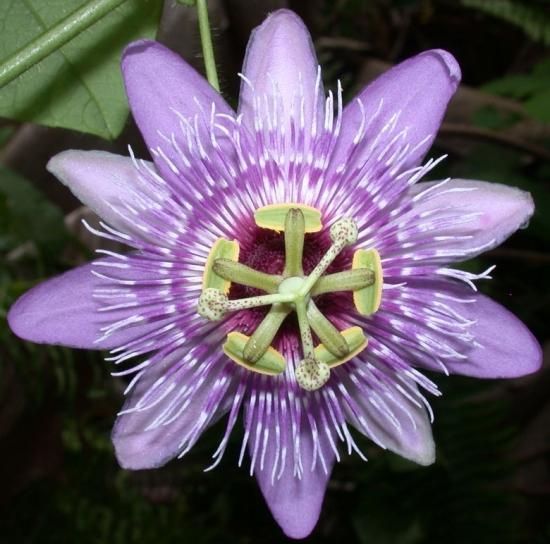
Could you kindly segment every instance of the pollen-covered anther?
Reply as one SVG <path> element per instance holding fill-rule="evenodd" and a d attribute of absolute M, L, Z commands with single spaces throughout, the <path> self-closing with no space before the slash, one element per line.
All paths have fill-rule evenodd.
<path fill-rule="evenodd" d="M 201 316 L 212 321 L 217 321 L 223 318 L 226 312 L 228 305 L 228 297 L 221 291 L 214 288 L 208 288 L 203 290 L 199 299 L 197 310 Z"/>
<path fill-rule="evenodd" d="M 358 237 L 358 228 L 356 222 L 351 218 L 342 218 L 333 224 L 330 228 L 330 236 L 333 243 L 338 244 L 350 245 L 356 242 Z"/>
<path fill-rule="evenodd" d="M 312 357 L 307 357 L 302 360 L 296 369 L 295 373 L 296 381 L 300 387 L 308 391 L 314 391 L 324 386 L 330 378 L 330 369 L 328 365 L 322 362 L 318 361 Z"/>

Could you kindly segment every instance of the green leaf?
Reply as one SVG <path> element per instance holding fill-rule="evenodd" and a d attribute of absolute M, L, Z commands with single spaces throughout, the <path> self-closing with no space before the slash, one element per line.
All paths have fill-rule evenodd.
<path fill-rule="evenodd" d="M 43 194 L 34 188 L 27 180 L 15 173 L 0 166 L 0 252 L 9 251 L 28 241 L 32 241 L 45 258 L 56 258 L 56 254 L 61 251 L 67 239 L 63 215 L 60 209 L 50 203 Z"/>
<path fill-rule="evenodd" d="M 550 88 L 550 75 L 546 74 L 538 75 L 519 75 L 509 76 L 489 82 L 481 88 L 485 91 L 500 95 L 509 96 L 515 98 L 522 98 L 542 90 Z"/>
<path fill-rule="evenodd" d="M 504 112 L 492 106 L 484 106 L 473 113 L 471 117 L 472 123 L 476 126 L 493 130 L 498 130 L 512 126 L 521 118 L 516 112 Z"/>
<path fill-rule="evenodd" d="M 550 123 L 550 86 L 543 91 L 533 96 L 523 104 L 526 110 L 533 118 L 545 123 Z"/>
<path fill-rule="evenodd" d="M 7 126 L 3 126 L 1 127 L 0 128 L 0 146 L 1 146 L 5 145 L 8 140 L 10 139 L 13 134 L 14 130 L 13 127 Z"/>
<path fill-rule="evenodd" d="M 544 77 L 549 78 L 550 70 L 550 58 L 547 58 L 537 63 L 533 68 L 533 74 L 536 76 Z"/>
<path fill-rule="evenodd" d="M 22 121 L 29 121 L 53 127 L 62 127 L 89 133 L 112 139 L 119 135 L 125 123 L 128 111 L 119 65 L 121 51 L 127 43 L 141 37 L 151 37 L 155 34 L 162 4 L 159 0 L 133 0 L 123 4 L 54 53 L 3 88 L 0 94 L 0 116 Z M 9 2 L 0 2 L 0 58 L 5 59 L 85 3 L 85 0 L 22 0 Z"/>
<path fill-rule="evenodd" d="M 537 5 L 531 0 L 523 2 L 515 0 L 461 0 L 464 6 L 471 7 L 509 22 L 521 28 L 529 37 L 535 41 L 540 41 L 546 45 L 550 45 L 550 18 L 548 14 L 547 6 L 541 5 Z"/>

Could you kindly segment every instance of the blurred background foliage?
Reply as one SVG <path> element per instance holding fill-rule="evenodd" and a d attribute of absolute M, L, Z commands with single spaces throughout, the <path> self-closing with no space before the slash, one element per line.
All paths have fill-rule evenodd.
<path fill-rule="evenodd" d="M 121 49 L 131 39 L 156 35 L 201 70 L 195 11 L 171 0 L 135 0 L 126 2 L 48 58 L 0 90 L 0 357 L 0 539 L 4 543 L 163 544 L 190 542 L 273 543 L 285 540 L 270 516 L 253 479 L 235 465 L 240 437 L 236 435 L 221 467 L 212 473 L 203 473 L 220 436 L 220 424 L 211 429 L 186 458 L 155 471 L 125 472 L 117 466 L 109 439 L 110 428 L 122 401 L 123 383 L 111 378 L 102 354 L 27 344 L 13 337 L 4 323 L 7 309 L 17 296 L 39 281 L 89 259 L 98 243 L 80 227 L 82 217 L 94 220 L 44 169 L 49 157 L 66 148 L 101 148 L 123 153 L 129 143 L 144 157 L 147 153 L 128 113 L 118 68 Z M 520 316 L 537 335 L 549 355 L 550 288 L 550 1 L 544 0 L 210 0 L 223 93 L 235 105 L 239 84 L 237 76 L 250 30 L 275 8 L 289 7 L 299 12 L 311 29 L 328 88 L 341 79 L 348 96 L 392 64 L 426 48 L 442 47 L 454 53 L 463 68 L 463 84 L 451 105 L 431 155 L 450 155 L 435 175 L 486 179 L 521 187 L 532 192 L 538 209 L 530 225 L 496 250 L 463 265 L 478 271 L 497 263 L 494 279 L 480 287 Z M 550 382 L 547 355 L 544 369 L 536 376 L 505 382 L 485 382 L 455 377 L 434 376 L 445 395 L 433 401 L 438 460 L 431 468 L 417 467 L 362 441 L 369 463 L 348 456 L 334 471 L 318 528 L 308 540 L 313 543 L 344 541 L 354 544 L 550 543 Z M 7 57 L 85 2 L 80 0 L 0 1 L 0 60 Z"/>

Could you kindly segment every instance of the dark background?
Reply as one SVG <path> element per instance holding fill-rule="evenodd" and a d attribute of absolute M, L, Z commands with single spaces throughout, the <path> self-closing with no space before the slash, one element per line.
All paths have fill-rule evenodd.
<path fill-rule="evenodd" d="M 98 242 L 83 230 L 78 220 L 90 214 L 44 169 L 48 158 L 64 149 L 108 149 L 125 154 L 129 142 L 141 157 L 147 154 L 132 121 L 114 143 L 70 131 L 0 119 L 0 159 L 5 167 L 0 174 L 0 542 L 10 543 L 144 544 L 271 543 L 286 541 L 268 511 L 253 478 L 235 466 L 241 437 L 237 432 L 220 468 L 203 474 L 222 433 L 220 424 L 209 430 L 186 458 L 155 471 L 125 472 L 117 466 L 108 434 L 122 402 L 123 383 L 111 378 L 100 353 L 32 345 L 19 341 L 6 329 L 6 310 L 17 296 L 42 279 L 90 259 Z M 277 7 L 291 7 L 303 17 L 312 33 L 327 88 L 334 88 L 338 77 L 344 85 L 346 98 L 390 65 L 427 48 L 446 48 L 456 56 L 463 70 L 463 84 L 451 106 L 431 155 L 450 154 L 432 177 L 473 177 L 518 186 L 532 192 L 538 209 L 527 230 L 520 231 L 500 247 L 462 266 L 478 272 L 495 263 L 494 279 L 479 287 L 512 310 L 529 325 L 549 354 L 550 290 L 550 3 L 546 1 L 478 0 L 310 0 L 282 1 L 221 0 L 209 2 L 224 96 L 235 106 L 239 82 L 237 76 L 250 30 Z M 424 469 L 358 439 L 370 462 L 345 456 L 332 475 L 319 525 L 307 542 L 317 543 L 344 541 L 350 544 L 513 543 L 550 544 L 550 376 L 548 357 L 538 375 L 511 381 L 481 381 L 457 377 L 433 376 L 445 395 L 432 401 L 436 416 L 434 431 L 437 447 L 437 464 Z M 165 3 L 159 37 L 200 69 L 202 64 L 194 10 L 169 1 Z"/>

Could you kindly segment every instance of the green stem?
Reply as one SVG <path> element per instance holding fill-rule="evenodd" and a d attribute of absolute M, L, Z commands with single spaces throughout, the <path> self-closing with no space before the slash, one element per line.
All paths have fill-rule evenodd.
<path fill-rule="evenodd" d="M 20 49 L 0 65 L 0 88 L 12 81 L 33 66 L 55 51 L 96 22 L 108 13 L 127 0 L 94 0 L 85 3 L 82 7 L 73 12 L 42 34 Z"/>
<path fill-rule="evenodd" d="M 216 67 L 210 28 L 207 5 L 207 0 L 197 0 L 197 7 L 199 26 L 203 55 L 207 78 L 210 84 L 216 91 L 220 92 L 219 82 Z"/>

